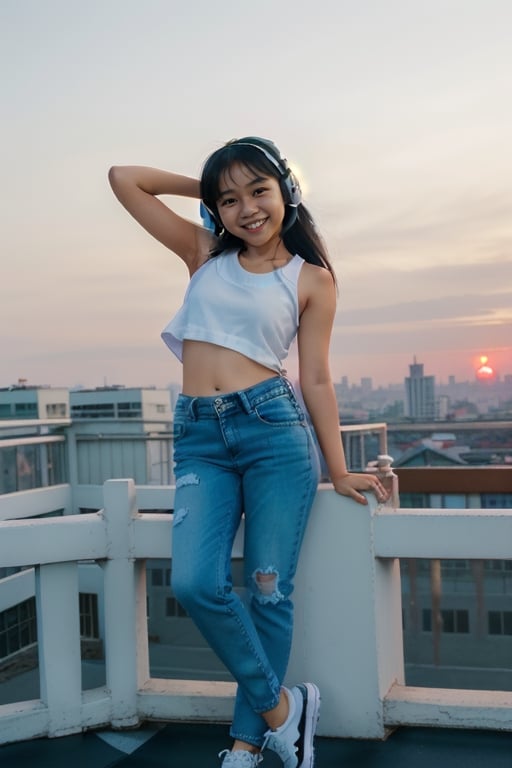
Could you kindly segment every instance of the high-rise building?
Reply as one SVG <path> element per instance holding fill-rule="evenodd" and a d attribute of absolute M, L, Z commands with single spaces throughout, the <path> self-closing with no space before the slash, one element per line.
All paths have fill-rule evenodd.
<path fill-rule="evenodd" d="M 435 376 L 424 376 L 424 365 L 416 362 L 416 356 L 413 363 L 409 366 L 410 372 L 410 376 L 405 378 L 406 400 L 406 415 L 412 419 L 423 420 L 434 420 L 436 415 L 435 400 Z"/>
<path fill-rule="evenodd" d="M 44 386 L 27 385 L 24 380 L 20 380 L 17 385 L 4 388 L 0 388 L 0 419 L 5 420 L 55 419 L 70 418 L 70 403 L 69 392 L 67 388 L 56 388 Z"/>
<path fill-rule="evenodd" d="M 81 429 L 86 431 L 86 423 L 94 424 L 98 419 L 127 424 L 129 431 L 165 431 L 172 418 L 170 390 L 151 387 L 125 387 L 121 385 L 98 387 L 94 389 L 80 389 L 71 391 L 70 398 L 71 416 L 74 422 L 80 421 Z M 113 427 L 114 431 L 123 431 L 121 427 Z M 130 426 L 130 421 L 138 427 Z"/>

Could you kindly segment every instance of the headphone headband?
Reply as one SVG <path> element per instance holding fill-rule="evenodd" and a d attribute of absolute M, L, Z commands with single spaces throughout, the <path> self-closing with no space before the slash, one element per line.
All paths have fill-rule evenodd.
<path fill-rule="evenodd" d="M 243 146 L 249 146 L 257 149 L 276 167 L 280 174 L 282 185 L 283 193 L 286 205 L 295 208 L 300 204 L 302 197 L 300 186 L 298 181 L 292 172 L 286 159 L 281 155 L 276 147 L 272 145 L 278 155 L 278 159 L 268 150 L 263 146 L 264 140 L 260 140 L 262 144 L 254 142 L 249 139 L 242 139 L 233 141 L 226 146 L 238 145 Z"/>

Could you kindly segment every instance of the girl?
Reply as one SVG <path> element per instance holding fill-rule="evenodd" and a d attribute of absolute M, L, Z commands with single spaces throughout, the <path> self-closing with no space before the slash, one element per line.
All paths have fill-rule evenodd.
<path fill-rule="evenodd" d="M 174 593 L 238 683 L 231 734 L 235 743 L 220 754 L 223 768 L 254 768 L 261 760 L 263 747 L 276 751 L 286 768 L 312 768 L 313 740 L 320 703 L 318 688 L 310 682 L 288 689 L 283 686 L 291 645 L 293 614 L 291 595 L 300 547 L 318 483 L 319 465 L 310 429 L 282 365 L 292 342 L 297 335 L 300 388 L 336 493 L 367 503 L 360 491 L 373 490 L 380 499 L 386 494 L 377 476 L 348 473 L 340 437 L 337 404 L 329 369 L 328 352 L 336 304 L 335 276 L 323 244 L 301 199 L 299 184 L 273 142 L 254 136 L 228 142 L 207 159 L 200 180 L 148 167 L 112 167 L 109 176 L 114 193 L 131 215 L 150 233 L 184 261 L 191 277 L 182 308 L 162 332 L 163 339 L 183 363 L 183 382 L 174 417 L 176 491 L 173 530 L 172 577 Z M 250 601 L 244 603 L 231 588 L 231 547 L 243 513 L 245 518 L 244 567 Z M 203 228 L 177 215 L 157 198 L 164 193 L 200 199 L 212 225 Z"/>

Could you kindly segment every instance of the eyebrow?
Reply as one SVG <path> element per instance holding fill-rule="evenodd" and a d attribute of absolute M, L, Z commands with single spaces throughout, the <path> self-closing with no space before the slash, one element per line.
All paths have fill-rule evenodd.
<path fill-rule="evenodd" d="M 249 182 L 244 187 L 250 187 L 257 184 L 264 182 L 270 178 L 267 176 L 256 176 Z M 228 188 L 223 190 L 219 190 L 219 198 L 225 196 L 225 195 L 234 193 L 236 191 L 232 188 Z"/>

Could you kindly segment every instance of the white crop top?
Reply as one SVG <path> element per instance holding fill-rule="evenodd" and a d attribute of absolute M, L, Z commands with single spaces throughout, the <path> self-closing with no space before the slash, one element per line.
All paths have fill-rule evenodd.
<path fill-rule="evenodd" d="M 285 374 L 282 364 L 296 335 L 299 321 L 299 312 L 297 287 L 299 274 L 304 260 L 296 254 L 285 266 L 267 273 L 254 273 L 246 271 L 240 264 L 237 251 L 232 250 L 211 258 L 194 273 L 187 288 L 182 307 L 161 333 L 164 341 L 175 355 L 182 361 L 182 346 L 185 339 L 208 342 L 234 350 L 280 374 Z"/>

